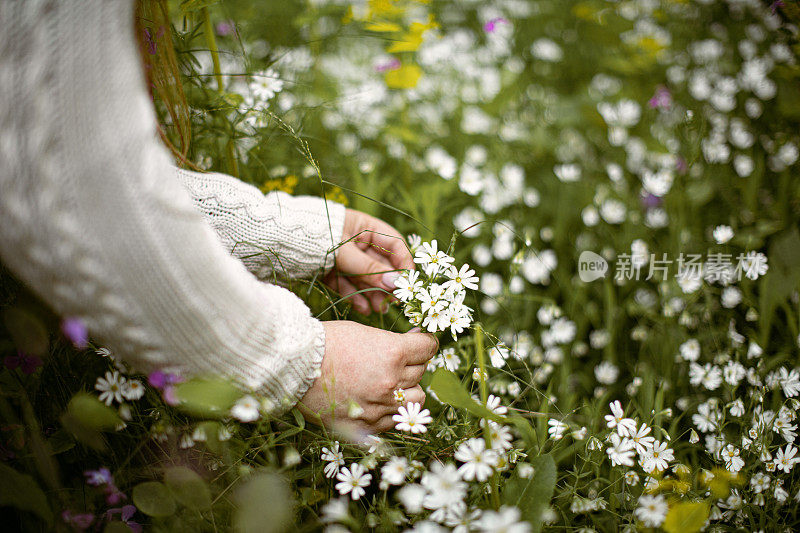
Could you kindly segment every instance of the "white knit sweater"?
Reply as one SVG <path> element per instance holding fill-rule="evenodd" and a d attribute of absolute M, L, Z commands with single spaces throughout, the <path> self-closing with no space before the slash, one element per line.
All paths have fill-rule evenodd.
<path fill-rule="evenodd" d="M 274 275 L 307 276 L 333 266 L 332 248 L 340 241 L 344 218 L 344 206 L 314 198 L 267 195 L 229 176 L 177 170 L 157 137 L 155 113 L 147 92 L 133 32 L 133 1 L 127 0 L 0 0 L 0 258 L 61 315 L 82 318 L 93 337 L 142 371 L 161 369 L 188 375 L 208 374 L 231 377 L 282 405 L 298 400 L 317 376 L 324 351 L 324 329 L 300 299 L 286 289 L 259 281 Z"/>

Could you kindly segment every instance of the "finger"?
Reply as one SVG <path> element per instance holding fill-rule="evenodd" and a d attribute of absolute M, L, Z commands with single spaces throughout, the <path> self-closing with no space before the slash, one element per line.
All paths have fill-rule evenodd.
<path fill-rule="evenodd" d="M 373 248 L 386 257 L 395 268 L 400 269 L 414 269 L 414 265 L 413 258 L 407 245 L 404 238 L 397 230 L 387 223 L 379 219 L 373 219 L 372 222 L 371 242 L 376 246 Z"/>
<path fill-rule="evenodd" d="M 417 385 L 404 391 L 405 396 L 406 404 L 411 403 L 418 403 L 421 405 L 423 405 L 426 399 L 426 395 L 421 386 Z"/>
<path fill-rule="evenodd" d="M 404 344 L 405 362 L 408 365 L 419 365 L 425 363 L 431 359 L 438 351 L 439 344 L 437 339 L 432 334 L 419 332 L 415 333 L 409 332 L 402 335 L 405 345 Z"/>
<path fill-rule="evenodd" d="M 419 364 L 417 365 L 410 365 L 406 366 L 402 373 L 402 377 L 400 382 L 402 387 L 405 389 L 410 389 L 418 385 L 425 372 L 427 365 L 425 364 Z"/>
<path fill-rule="evenodd" d="M 396 422 L 393 420 L 392 415 L 387 415 L 382 418 L 372 425 L 372 429 L 376 432 L 384 432 L 389 431 L 395 428 Z"/>
<path fill-rule="evenodd" d="M 358 293 L 359 290 L 345 277 L 338 275 L 330 280 L 326 281 L 328 285 L 345 299 L 350 300 L 355 310 L 360 313 L 366 315 L 370 315 L 370 303 L 363 293 Z"/>
<path fill-rule="evenodd" d="M 361 283 L 371 287 L 382 288 L 386 290 L 393 290 L 396 274 L 393 267 L 368 255 L 365 251 L 358 248 L 355 244 L 351 242 L 343 246 L 337 260 L 337 265 L 341 271 L 345 272 L 351 276 L 353 283 Z M 384 274 L 390 274 L 387 278 L 386 282 L 384 282 Z M 388 277 L 392 278 L 389 284 Z"/>

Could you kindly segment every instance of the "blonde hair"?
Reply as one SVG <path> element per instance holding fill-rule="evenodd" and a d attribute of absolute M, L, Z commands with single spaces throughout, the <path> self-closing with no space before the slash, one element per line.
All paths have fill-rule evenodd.
<path fill-rule="evenodd" d="M 169 118 L 169 125 L 159 124 L 159 133 L 163 141 L 171 151 L 179 164 L 197 169 L 187 158 L 191 137 L 190 111 L 183 89 L 181 76 L 172 39 L 167 4 L 166 0 L 138 0 L 135 12 L 135 32 L 150 92 L 154 100 L 162 105 Z"/>

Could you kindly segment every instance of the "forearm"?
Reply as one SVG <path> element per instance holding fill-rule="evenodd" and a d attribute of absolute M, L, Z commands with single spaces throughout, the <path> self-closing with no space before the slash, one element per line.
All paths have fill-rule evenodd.
<path fill-rule="evenodd" d="M 279 278 L 310 278 L 331 268 L 334 262 L 334 253 L 341 240 L 345 211 L 341 204 L 314 197 L 295 197 L 277 191 L 264 195 L 256 188 L 230 176 L 216 173 L 201 173 L 175 168 L 175 173 L 189 192 L 194 204 L 215 231 L 226 249 L 246 266 L 248 270 L 264 281 Z"/>

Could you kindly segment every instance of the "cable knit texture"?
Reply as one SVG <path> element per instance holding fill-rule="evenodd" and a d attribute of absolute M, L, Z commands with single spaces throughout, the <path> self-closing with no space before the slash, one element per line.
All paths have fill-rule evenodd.
<path fill-rule="evenodd" d="M 296 278 L 308 278 L 321 271 L 321 257 L 323 270 L 329 270 L 333 265 L 334 235 L 338 237 L 343 233 L 344 206 L 315 197 L 293 197 L 283 192 L 273 192 L 265 196 L 256 188 L 228 175 L 212 173 L 204 174 L 176 168 L 176 173 L 189 191 L 197 207 L 204 213 L 230 253 L 241 260 L 249 270 L 261 279 Z"/>
<path fill-rule="evenodd" d="M 94 337 L 142 371 L 161 369 L 188 375 L 227 375 L 282 406 L 301 397 L 317 375 L 324 351 L 324 329 L 300 299 L 284 288 L 260 282 L 245 266 L 263 278 L 308 276 L 332 265 L 332 247 L 341 237 L 345 208 L 323 200 L 263 194 L 231 177 L 215 174 L 207 175 L 176 170 L 156 134 L 156 119 L 145 85 L 133 32 L 133 2 L 120 0 L 3 0 L 0 4 L 0 224 L 0 255 L 7 266 L 62 315 L 82 318 Z"/>

